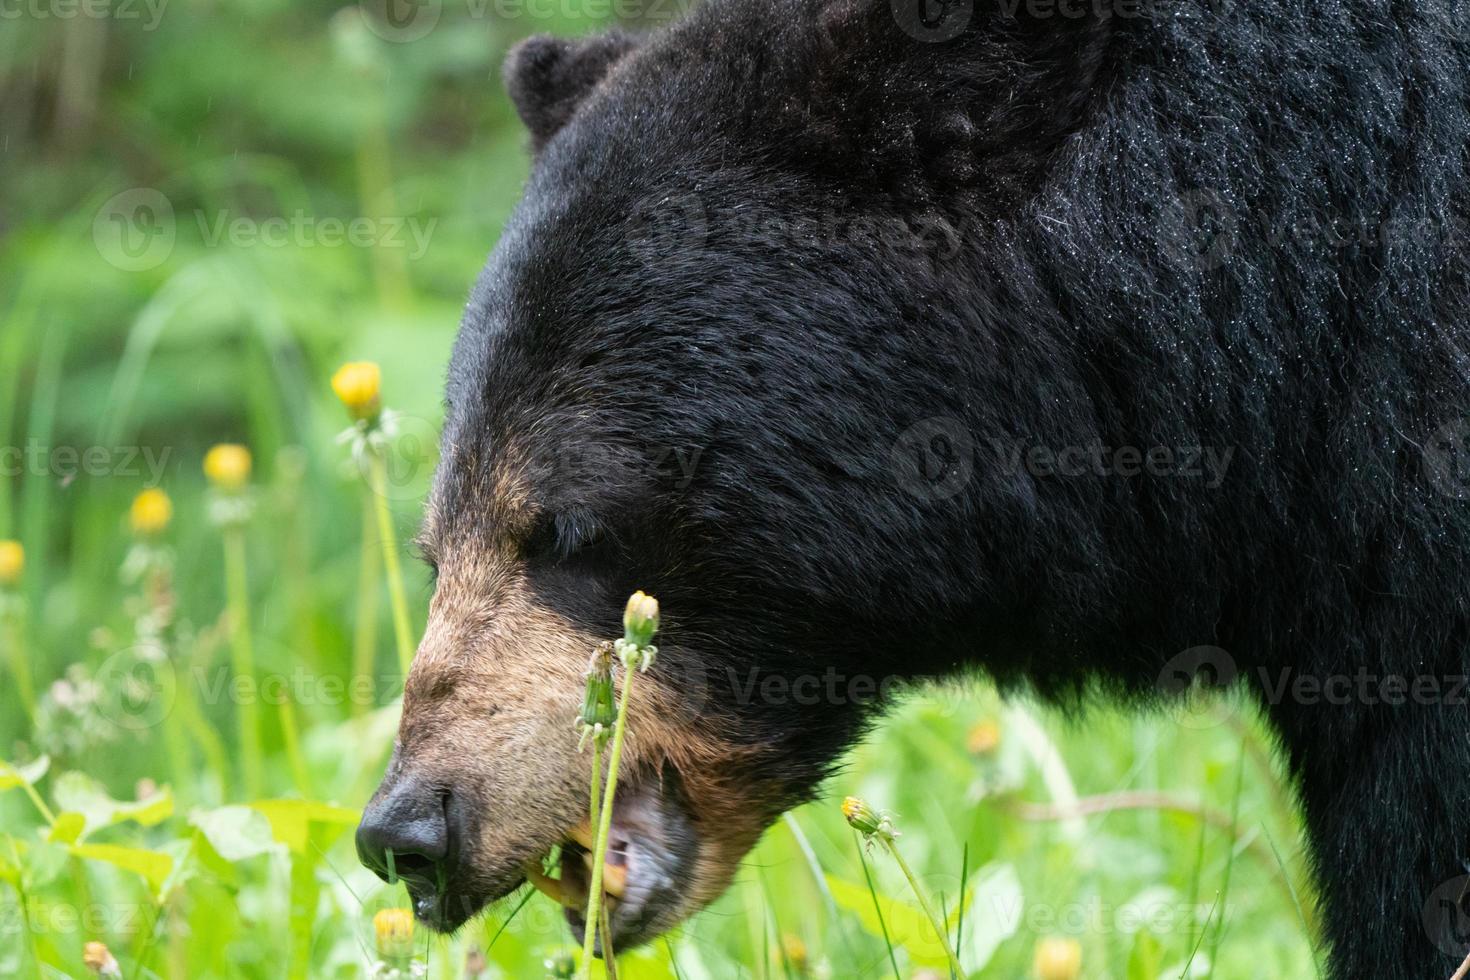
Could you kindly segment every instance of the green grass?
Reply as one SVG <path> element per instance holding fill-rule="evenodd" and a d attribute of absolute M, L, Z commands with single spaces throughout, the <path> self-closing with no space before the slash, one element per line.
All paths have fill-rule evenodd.
<path fill-rule="evenodd" d="M 583 29 L 587 22 L 477 19 L 446 3 L 443 24 L 422 41 L 396 45 L 356 33 L 334 5 L 228 0 L 214 12 L 170 5 L 155 31 L 117 20 L 89 44 L 92 21 L 20 18 L 0 31 L 0 161 L 0 449 L 28 454 L 0 479 L 0 537 L 23 541 L 29 563 L 0 632 L 0 755 L 28 778 L 0 771 L 0 976 L 84 977 L 83 944 L 105 941 L 128 977 L 359 978 L 376 959 L 373 914 L 407 900 L 357 865 L 350 840 L 358 811 L 380 777 L 396 727 L 401 672 L 375 509 L 364 510 L 363 476 L 335 439 L 347 423 L 327 384 L 333 368 L 349 358 L 382 362 L 386 403 L 403 413 L 407 436 L 387 491 L 399 545 L 413 532 L 432 465 L 443 373 L 463 299 L 526 175 L 524 139 L 492 77 L 504 48 L 529 31 Z M 625 956 L 622 978 L 944 977 L 945 957 L 901 872 L 883 852 L 860 853 L 837 805 L 849 793 L 896 813 L 903 852 L 950 926 L 971 977 L 1027 977 L 1038 938 L 1076 938 L 1088 978 L 1303 976 L 1317 973 L 1298 824 L 1257 720 L 1235 707 L 1210 718 L 1134 717 L 1101 708 L 1074 720 L 1024 702 L 1005 704 L 984 683 L 954 684 L 911 697 L 849 761 L 824 802 L 805 806 L 771 828 L 728 894 L 666 941 Z M 488 960 L 487 976 L 532 977 L 579 945 L 547 898 L 518 894 L 448 941 L 418 935 L 414 963 L 434 977 L 458 976 L 471 948 Z M 129 501 L 152 480 L 153 467 L 177 508 L 168 536 L 176 613 L 157 656 L 138 581 L 124 581 Z M 434 225 L 423 253 L 313 241 L 273 244 L 210 233 L 220 214 L 252 225 L 298 212 L 318 218 L 390 217 Z M 222 537 L 210 520 L 200 461 L 212 443 L 245 442 L 256 454 L 255 513 L 232 565 L 244 589 L 229 597 Z M 136 187 L 162 192 L 174 214 L 172 249 L 154 266 L 129 270 L 98 236 L 99 208 Z M 231 607 L 248 611 L 252 669 L 292 692 L 291 710 L 233 694 Z M 54 106 L 57 92 L 90 93 L 96 125 L 63 133 Z M 423 629 L 430 583 L 418 563 L 404 562 L 410 628 Z M 248 757 L 238 727 L 252 713 L 261 743 L 260 794 L 239 790 Z M 34 724 L 24 710 L 13 655 L 22 655 L 44 709 Z M 998 721 L 1000 744 L 982 755 L 966 749 L 973 725 Z M 297 772 L 283 733 L 293 720 L 300 734 Z M 106 463 L 77 471 L 89 447 Z"/>

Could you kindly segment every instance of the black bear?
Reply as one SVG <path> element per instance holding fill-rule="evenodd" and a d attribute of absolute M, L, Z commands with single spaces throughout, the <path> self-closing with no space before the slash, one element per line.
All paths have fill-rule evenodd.
<path fill-rule="evenodd" d="M 627 777 L 613 832 L 628 878 L 610 927 L 618 949 L 652 938 L 716 897 L 766 825 L 805 798 L 884 706 L 887 678 L 978 669 L 1066 704 L 1099 692 L 1147 705 L 1203 676 L 1242 687 L 1265 704 L 1305 807 L 1334 979 L 1447 977 L 1470 945 L 1464 904 L 1470 848 L 1470 716 L 1463 683 L 1470 657 L 1470 263 L 1464 231 L 1470 212 L 1470 30 L 1457 0 L 995 0 L 710 0 L 659 33 L 523 42 L 507 63 L 507 87 L 530 131 L 536 161 L 524 197 L 473 292 L 449 369 L 443 456 L 425 521 L 422 549 L 438 573 L 429 626 L 408 679 L 396 752 L 358 835 L 363 860 L 382 872 L 389 846 L 425 923 L 448 930 L 524 882 L 526 866 L 570 835 L 587 807 L 586 764 L 572 729 L 589 654 L 637 587 L 660 597 L 665 613 L 659 664 L 633 698 Z M 824 678 L 874 680 L 860 697 Z"/>

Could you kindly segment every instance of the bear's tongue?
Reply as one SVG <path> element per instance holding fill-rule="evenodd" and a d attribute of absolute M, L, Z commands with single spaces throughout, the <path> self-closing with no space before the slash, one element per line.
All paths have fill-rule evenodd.
<path fill-rule="evenodd" d="M 561 878 L 551 877 L 542 871 L 544 856 L 526 867 L 527 880 L 536 888 L 563 906 L 580 910 L 586 907 L 590 888 L 593 842 L 590 824 L 585 821 L 568 832 L 568 841 L 562 847 Z M 603 893 L 615 899 L 623 897 L 626 889 L 627 873 L 626 852 L 609 848 L 603 868 Z"/>

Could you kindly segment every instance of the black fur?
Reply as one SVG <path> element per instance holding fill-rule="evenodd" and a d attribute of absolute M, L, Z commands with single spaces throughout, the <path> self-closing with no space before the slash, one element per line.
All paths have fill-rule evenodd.
<path fill-rule="evenodd" d="M 1264 700 L 1301 791 L 1321 888 L 1334 979 L 1447 977 L 1466 948 L 1453 884 L 1470 854 L 1470 710 L 1448 688 L 1470 669 L 1470 504 L 1447 437 L 1470 415 L 1466 246 L 1470 31 L 1458 0 L 1123 2 L 1072 20 L 980 3 L 958 39 L 924 44 L 898 29 L 887 0 L 711 0 L 666 33 L 574 47 L 542 40 L 520 49 L 507 78 L 540 152 L 525 198 L 474 293 L 450 371 L 448 453 L 436 495 L 447 535 L 480 536 L 486 469 L 515 458 L 546 508 L 607 532 L 596 546 L 532 565 L 543 598 L 604 632 L 634 585 L 659 595 L 667 614 L 662 671 L 700 679 L 690 693 L 737 738 L 770 749 L 748 776 L 789 804 L 807 795 L 875 708 L 828 696 L 818 708 L 741 691 L 749 676 L 942 674 L 971 664 L 1068 704 L 1097 690 L 1150 701 L 1203 644 L 1225 651 L 1204 658 Z M 1059 475 L 1015 452 L 1097 446 L 1231 453 L 1220 474 Z M 1337 704 L 1273 690 L 1282 673 L 1439 679 L 1446 697 L 1396 705 L 1356 694 Z"/>

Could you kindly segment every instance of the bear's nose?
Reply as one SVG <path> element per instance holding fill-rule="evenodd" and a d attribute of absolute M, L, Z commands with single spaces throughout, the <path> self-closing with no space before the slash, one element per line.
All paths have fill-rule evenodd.
<path fill-rule="evenodd" d="M 409 776 L 397 780 L 394 784 L 378 794 L 365 810 L 356 835 L 356 845 L 361 862 L 386 881 L 392 882 L 395 875 L 433 884 L 437 878 L 435 871 L 448 853 L 449 839 L 444 794 L 414 777 Z"/>

